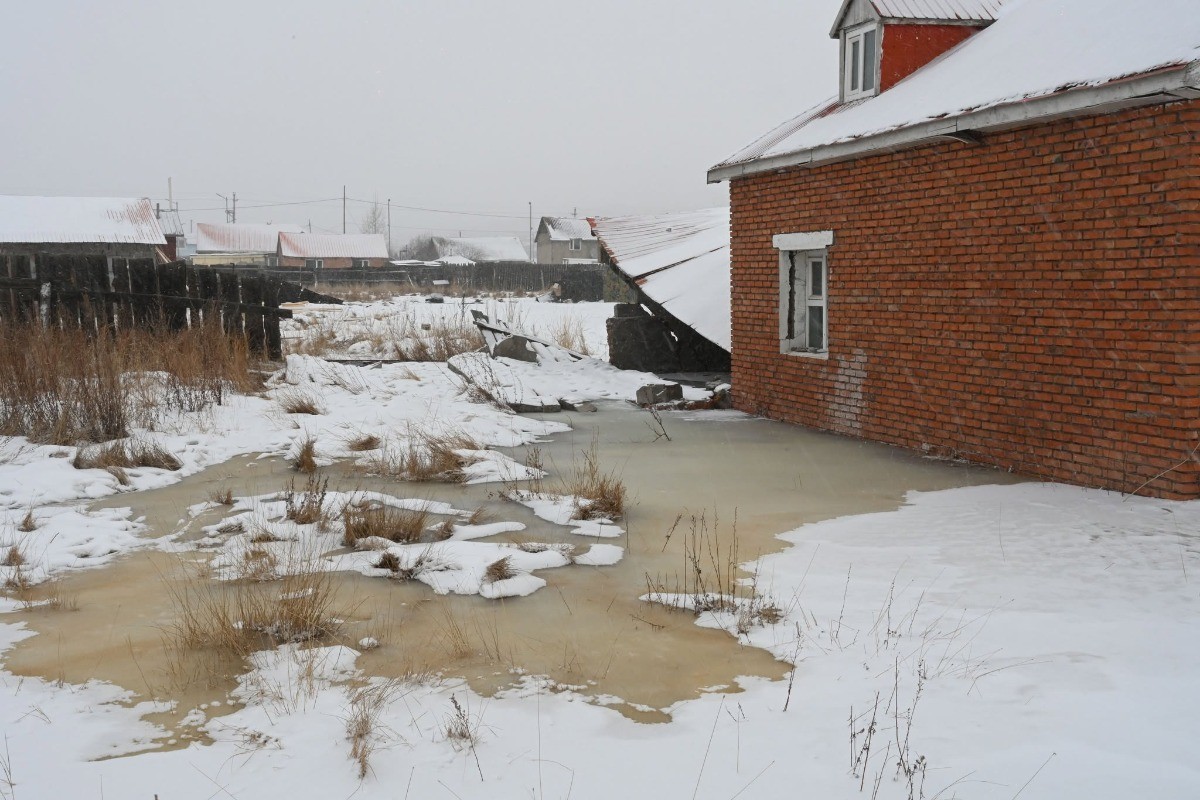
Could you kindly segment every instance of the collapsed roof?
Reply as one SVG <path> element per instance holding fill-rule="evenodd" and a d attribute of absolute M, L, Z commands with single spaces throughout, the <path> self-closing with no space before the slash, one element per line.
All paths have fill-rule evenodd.
<path fill-rule="evenodd" d="M 730 314 L 730 207 L 644 216 L 628 216 L 596 219 L 596 234 L 615 267 L 637 285 L 648 298 L 709 341 L 726 351 L 731 349 Z"/>

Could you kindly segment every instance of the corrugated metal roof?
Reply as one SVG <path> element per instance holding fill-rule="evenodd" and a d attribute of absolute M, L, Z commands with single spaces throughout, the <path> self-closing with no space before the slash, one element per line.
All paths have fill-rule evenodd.
<path fill-rule="evenodd" d="M 546 228 L 549 238 L 553 241 L 565 241 L 575 239 L 591 240 L 596 238 L 587 219 L 547 217 L 542 217 L 542 223 Z"/>
<path fill-rule="evenodd" d="M 919 19 L 955 21 L 995 21 L 1005 0 L 871 0 L 872 5 L 882 18 Z"/>
<path fill-rule="evenodd" d="M 633 216 L 596 219 L 596 232 L 603 247 L 619 270 L 637 281 L 643 292 L 682 322 L 725 350 L 730 350 L 730 208 L 720 208 L 647 216 Z"/>
<path fill-rule="evenodd" d="M 380 258 L 385 259 L 389 257 L 386 239 L 382 234 L 317 234 L 281 232 L 279 236 L 280 256 L 307 258 Z"/>
<path fill-rule="evenodd" d="M 0 196 L 0 243 L 116 243 L 164 245 L 166 241 L 149 199 L 127 198 L 13 196 Z"/>
<path fill-rule="evenodd" d="M 964 114 L 1110 82 L 1200 60 L 1200 15 L 1194 14 L 1196 0 L 1156 0 L 1154 14 L 1127 0 L 1033 0 L 1006 4 L 996 22 L 889 89 L 873 97 L 830 108 L 828 103 L 795 117 L 712 168 L 751 163 L 762 158 L 799 154 L 821 147 L 871 137 L 933 120 L 950 120 Z"/>
<path fill-rule="evenodd" d="M 986 23 L 996 20 L 1001 8 L 1008 0 L 865 0 L 879 17 L 885 20 L 919 20 L 933 22 L 953 22 Z M 837 38 L 845 20 L 856 0 L 844 0 L 834 19 L 830 34 L 831 38 Z M 852 20 L 860 22 L 863 15 L 859 13 Z"/>
<path fill-rule="evenodd" d="M 439 258 L 447 256 L 463 256 L 476 262 L 487 261 L 529 261 L 528 253 L 517 237 L 480 237 L 458 238 L 434 237 L 432 241 Z"/>
<path fill-rule="evenodd" d="M 268 225 L 264 224 L 236 224 L 196 223 L 196 248 L 198 253 L 273 253 L 277 251 L 279 233 L 301 233 L 305 230 L 301 225 L 289 224 Z"/>

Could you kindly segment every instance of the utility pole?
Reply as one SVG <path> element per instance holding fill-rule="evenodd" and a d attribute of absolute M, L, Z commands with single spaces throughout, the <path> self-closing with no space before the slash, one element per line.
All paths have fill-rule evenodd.
<path fill-rule="evenodd" d="M 344 184 L 343 189 L 343 234 L 347 233 L 346 232 L 346 187 Z"/>
<path fill-rule="evenodd" d="M 237 221 L 237 197 L 236 192 L 232 192 L 232 221 L 235 225 Z"/>
<path fill-rule="evenodd" d="M 533 261 L 534 257 L 534 244 L 533 237 L 532 214 L 532 203 L 530 200 L 528 206 L 529 211 L 528 228 L 528 247 L 530 260 Z"/>
<path fill-rule="evenodd" d="M 387 198 L 387 244 L 389 257 L 391 257 L 392 251 L 392 239 L 391 216 L 391 199 Z"/>

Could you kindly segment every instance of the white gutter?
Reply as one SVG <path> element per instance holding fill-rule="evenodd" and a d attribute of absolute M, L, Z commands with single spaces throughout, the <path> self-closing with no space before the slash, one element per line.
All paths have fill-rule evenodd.
<path fill-rule="evenodd" d="M 949 119 L 940 119 L 855 139 L 713 168 L 707 172 L 707 183 L 716 183 L 744 176 L 796 167 L 815 166 L 849 160 L 872 153 L 892 152 L 934 142 L 955 134 L 996 131 L 1024 126 L 1037 122 L 1106 113 L 1128 108 L 1200 98 L 1200 59 L 1183 66 L 1093 87 L 1084 87 L 965 113 Z"/>

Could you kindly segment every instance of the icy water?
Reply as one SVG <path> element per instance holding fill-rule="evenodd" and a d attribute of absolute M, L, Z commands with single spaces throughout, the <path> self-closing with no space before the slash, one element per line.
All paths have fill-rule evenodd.
<path fill-rule="evenodd" d="M 619 473 L 630 491 L 623 538 L 602 540 L 627 547 L 624 561 L 609 567 L 570 566 L 538 572 L 549 584 L 529 597 L 490 601 L 474 596 L 438 596 L 422 584 L 339 573 L 334 579 L 347 645 L 372 635 L 382 643 L 358 661 L 367 674 L 396 677 L 433 672 L 463 678 L 485 696 L 512 685 L 523 674 L 540 675 L 644 723 L 668 721 L 672 705 L 707 691 L 736 692 L 739 675 L 781 680 L 790 668 L 761 649 L 743 646 L 728 632 L 698 627 L 691 614 L 641 602 L 649 576 L 669 585 L 684 572 L 684 547 L 692 515 L 702 515 L 727 547 L 736 535 L 739 562 L 782 549 L 776 535 L 815 520 L 898 508 L 906 492 L 1019 480 L 1002 472 L 921 458 L 911 453 L 727 412 L 677 412 L 662 415 L 668 439 L 658 435 L 648 412 L 610 405 L 597 412 L 556 415 L 574 429 L 537 446 L 552 477 L 567 472 L 594 440 L 604 469 Z M 204 552 L 169 553 L 147 548 L 104 568 L 74 573 L 60 581 L 58 591 L 79 606 L 75 611 L 33 610 L 17 615 L 40 635 L 22 641 L 7 654 L 4 666 L 14 673 L 77 683 L 92 679 L 108 680 L 144 698 L 176 700 L 174 711 L 148 717 L 174 731 L 171 746 L 200 737 L 177 724 L 194 707 L 214 716 L 229 708 L 226 696 L 233 683 L 209 680 L 203 657 L 164 648 L 164 633 L 175 621 L 171 593 L 204 569 Z M 196 538 L 199 527 L 220 520 L 221 509 L 186 523 L 186 509 L 228 486 L 238 495 L 268 494 L 286 487 L 295 474 L 279 460 L 241 458 L 205 471 L 164 489 L 109 498 L 92 507 L 132 507 L 155 538 L 178 532 L 180 541 Z M 365 489 L 448 502 L 458 508 L 487 507 L 495 519 L 524 522 L 527 530 L 497 537 L 505 541 L 570 542 L 585 551 L 591 541 L 537 518 L 523 507 L 496 498 L 498 487 L 402 483 L 363 476 L 344 464 L 322 470 L 335 490 Z M 770 595 L 769 578 L 764 575 L 759 590 Z M 510 453 L 523 460 L 526 447 Z M 784 607 L 791 598 L 774 597 Z"/>

